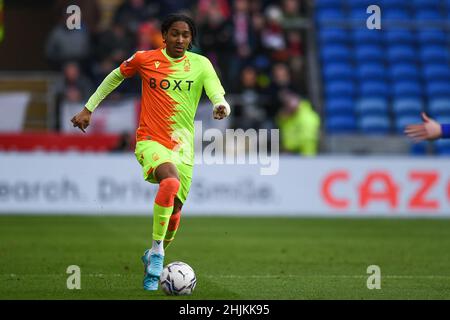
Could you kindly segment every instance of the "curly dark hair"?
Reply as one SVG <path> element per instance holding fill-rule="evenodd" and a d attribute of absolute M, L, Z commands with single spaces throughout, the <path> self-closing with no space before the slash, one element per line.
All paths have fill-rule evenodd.
<path fill-rule="evenodd" d="M 163 35 L 168 32 L 173 23 L 180 21 L 187 23 L 190 29 L 192 37 L 192 40 L 188 48 L 189 50 L 192 49 L 192 43 L 195 43 L 195 39 L 197 34 L 197 30 L 194 22 L 189 16 L 182 14 L 169 14 L 164 20 L 162 23 L 161 27 L 161 31 Z"/>

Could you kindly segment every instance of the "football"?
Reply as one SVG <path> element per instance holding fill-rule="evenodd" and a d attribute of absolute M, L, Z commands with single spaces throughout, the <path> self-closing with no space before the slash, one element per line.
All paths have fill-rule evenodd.
<path fill-rule="evenodd" d="M 183 262 L 177 261 L 169 264 L 165 266 L 161 275 L 160 280 L 160 284 L 163 291 L 168 295 L 190 295 L 195 288 L 197 280 L 193 269 L 187 264 Z"/>

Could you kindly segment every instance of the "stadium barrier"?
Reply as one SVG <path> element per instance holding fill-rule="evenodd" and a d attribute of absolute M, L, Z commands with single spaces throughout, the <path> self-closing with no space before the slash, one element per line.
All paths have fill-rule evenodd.
<path fill-rule="evenodd" d="M 201 215 L 276 216 L 280 215 L 301 216 L 345 216 L 358 217 L 373 216 L 396 217 L 450 217 L 450 173 L 447 160 L 441 159 L 324 157 L 310 158 L 281 157 L 278 175 L 260 175 L 260 166 L 247 164 L 237 165 L 213 165 L 199 164 L 195 166 L 192 188 L 183 212 L 187 215 Z M 0 158 L 0 213 L 5 214 L 115 214 L 123 215 L 134 214 L 150 214 L 157 186 L 143 181 L 140 167 L 132 154 L 104 154 L 84 153 L 70 153 L 5 153 Z"/>
<path fill-rule="evenodd" d="M 19 132 L 23 130 L 26 116 L 27 106 L 31 98 L 29 93 L 25 92 L 10 92 L 6 93 L 0 93 L 0 132 Z"/>
<path fill-rule="evenodd" d="M 120 134 L 106 134 L 86 135 L 81 133 L 63 134 L 48 132 L 25 132 L 23 133 L 8 133 L 0 134 L 0 152 L 3 151 L 28 151 L 26 152 L 37 151 L 64 152 L 67 151 L 90 152 L 106 152 L 114 150 L 118 145 L 120 141 Z"/>

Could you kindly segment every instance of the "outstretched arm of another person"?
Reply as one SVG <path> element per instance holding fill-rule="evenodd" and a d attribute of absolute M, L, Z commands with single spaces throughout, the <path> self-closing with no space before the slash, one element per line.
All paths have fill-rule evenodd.
<path fill-rule="evenodd" d="M 72 118 L 71 121 L 74 127 L 78 127 L 81 131 L 85 132 L 85 130 L 89 125 L 92 112 L 95 110 L 100 103 L 102 101 L 114 90 L 121 84 L 124 79 L 124 77 L 118 67 L 106 77 L 88 101 L 83 109 Z"/>
<path fill-rule="evenodd" d="M 450 138 L 450 124 L 441 124 L 434 120 L 430 118 L 424 113 L 422 114 L 423 123 L 419 124 L 411 124 L 406 127 L 404 131 L 406 135 L 412 139 L 417 142 L 425 140 L 435 140 L 441 138 Z"/>

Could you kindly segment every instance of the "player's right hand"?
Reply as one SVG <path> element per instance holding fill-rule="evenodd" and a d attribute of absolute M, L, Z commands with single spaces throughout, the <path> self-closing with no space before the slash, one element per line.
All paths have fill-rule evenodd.
<path fill-rule="evenodd" d="M 91 111 L 89 111 L 85 106 L 85 108 L 75 115 L 71 120 L 71 123 L 72 121 L 74 127 L 78 127 L 83 133 L 86 133 L 85 129 L 89 126 L 90 122 L 91 115 Z"/>

